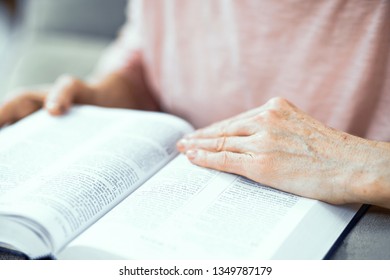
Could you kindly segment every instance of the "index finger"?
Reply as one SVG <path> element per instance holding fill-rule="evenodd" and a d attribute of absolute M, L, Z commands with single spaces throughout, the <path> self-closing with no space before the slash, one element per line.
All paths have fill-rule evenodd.
<path fill-rule="evenodd" d="M 12 119 L 10 117 L 7 108 L 6 104 L 2 104 L 1 106 L 0 104 L 0 128 L 7 124 L 11 122 Z"/>

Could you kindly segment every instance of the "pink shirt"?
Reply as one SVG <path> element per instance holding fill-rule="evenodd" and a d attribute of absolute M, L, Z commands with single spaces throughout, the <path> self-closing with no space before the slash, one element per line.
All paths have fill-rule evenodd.
<path fill-rule="evenodd" d="M 329 126 L 366 138 L 390 141 L 390 1 L 386 0 L 283 0 L 277 1 L 255 0 L 132 0 L 129 9 L 129 20 L 117 42 L 113 44 L 101 63 L 101 68 L 106 71 L 119 70 L 142 90 L 150 91 L 160 103 L 162 110 L 185 118 L 198 128 L 261 105 L 271 98 L 277 96 L 285 97 L 306 112 Z"/>

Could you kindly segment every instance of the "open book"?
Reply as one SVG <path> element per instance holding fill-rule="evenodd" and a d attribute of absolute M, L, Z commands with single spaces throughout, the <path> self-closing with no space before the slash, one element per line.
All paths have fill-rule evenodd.
<path fill-rule="evenodd" d="M 75 107 L 64 117 L 50 117 L 45 111 L 40 111 L 14 125 L 0 131 L 0 246 L 14 249 L 34 258 L 50 255 L 55 258 L 72 259 L 319 259 L 323 258 L 356 214 L 360 205 L 338 207 L 275 190 L 241 177 L 194 166 L 182 155 L 178 155 L 174 145 L 185 134 L 194 129 L 183 120 L 168 114 L 82 106 Z"/>

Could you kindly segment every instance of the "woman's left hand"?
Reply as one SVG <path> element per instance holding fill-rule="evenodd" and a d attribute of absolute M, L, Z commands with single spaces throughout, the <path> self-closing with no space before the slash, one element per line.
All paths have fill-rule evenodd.
<path fill-rule="evenodd" d="M 185 154 L 191 162 L 197 165 L 244 176 L 260 183 L 285 191 L 335 204 L 369 201 L 373 184 L 375 178 L 365 164 L 375 155 L 376 142 L 363 139 L 331 128 L 314 119 L 284 99 L 280 98 L 274 98 L 261 107 L 247 112 L 230 119 L 217 123 L 188 135 L 177 144 L 178 149 Z"/>

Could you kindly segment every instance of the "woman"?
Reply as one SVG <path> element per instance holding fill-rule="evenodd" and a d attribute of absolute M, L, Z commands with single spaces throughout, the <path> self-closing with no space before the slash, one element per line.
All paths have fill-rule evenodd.
<path fill-rule="evenodd" d="M 123 29 L 121 38 L 113 44 L 101 61 L 95 82 L 85 82 L 66 76 L 60 77 L 49 92 L 25 92 L 4 104 L 0 110 L 0 125 L 14 122 L 45 106 L 52 115 L 64 114 L 73 103 L 91 104 L 102 106 L 164 111 L 184 117 L 197 127 L 205 127 L 186 137 L 178 143 L 178 147 L 194 164 L 242 175 L 264 184 L 283 190 L 337 204 L 358 202 L 379 205 L 390 209 L 390 144 L 384 141 L 390 140 L 390 117 L 388 113 L 390 105 L 390 1 L 337 0 L 333 1 L 257 1 L 253 0 L 227 1 L 132 1 L 127 25 Z"/>

